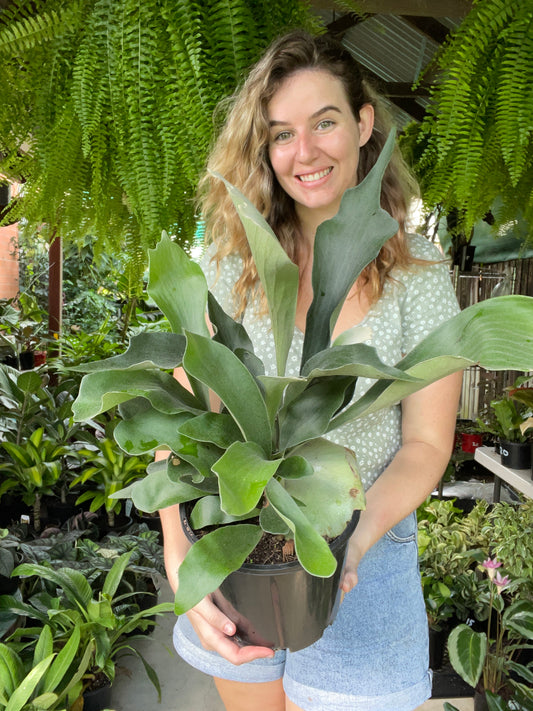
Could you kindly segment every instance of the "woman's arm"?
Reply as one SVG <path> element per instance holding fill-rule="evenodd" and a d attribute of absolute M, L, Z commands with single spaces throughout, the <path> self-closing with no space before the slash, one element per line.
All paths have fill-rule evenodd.
<path fill-rule="evenodd" d="M 458 404 L 463 373 L 456 373 L 442 379 L 405 398 L 402 402 L 402 445 L 390 464 L 369 489 L 366 495 L 366 508 L 361 514 L 359 522 L 350 542 L 342 588 L 347 593 L 357 582 L 357 567 L 364 554 L 391 528 L 417 508 L 434 489 L 444 472 L 452 453 Z"/>

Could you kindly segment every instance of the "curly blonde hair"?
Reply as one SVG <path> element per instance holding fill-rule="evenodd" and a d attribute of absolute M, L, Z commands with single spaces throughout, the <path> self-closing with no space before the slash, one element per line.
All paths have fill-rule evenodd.
<path fill-rule="evenodd" d="M 299 265 L 299 226 L 294 203 L 280 186 L 270 164 L 268 149 L 270 137 L 268 106 L 273 96 L 288 77 L 303 69 L 325 70 L 342 82 L 355 119 L 359 121 L 359 109 L 366 104 L 374 106 L 375 120 L 371 137 L 360 150 L 358 181 L 362 181 L 374 164 L 386 140 L 393 122 L 382 100 L 363 77 L 359 66 L 351 54 L 338 43 L 325 35 L 314 36 L 302 31 L 294 31 L 276 40 L 250 72 L 240 91 L 226 102 L 227 116 L 213 149 L 207 166 L 208 171 L 199 184 L 199 205 L 206 227 L 206 240 L 214 242 L 216 263 L 229 254 L 238 253 L 242 258 L 243 270 L 234 287 L 236 299 L 236 316 L 242 314 L 250 298 L 258 295 L 265 307 L 257 273 L 242 225 L 223 183 L 209 172 L 218 172 L 239 189 L 258 209 L 272 228 L 291 260 Z M 416 194 L 416 185 L 397 147 L 382 180 L 381 205 L 399 222 L 399 230 L 382 248 L 377 258 L 363 272 L 363 280 L 370 302 L 377 301 L 394 266 L 405 267 L 420 261 L 412 257 L 405 241 L 405 220 L 410 199 Z"/>

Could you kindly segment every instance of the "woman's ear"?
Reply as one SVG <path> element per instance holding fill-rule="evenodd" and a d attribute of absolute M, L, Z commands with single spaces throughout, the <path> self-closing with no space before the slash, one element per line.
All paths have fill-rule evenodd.
<path fill-rule="evenodd" d="M 359 118 L 358 122 L 359 130 L 359 146 L 362 147 L 367 143 L 371 136 L 374 124 L 374 107 L 370 104 L 364 104 L 359 110 Z"/>

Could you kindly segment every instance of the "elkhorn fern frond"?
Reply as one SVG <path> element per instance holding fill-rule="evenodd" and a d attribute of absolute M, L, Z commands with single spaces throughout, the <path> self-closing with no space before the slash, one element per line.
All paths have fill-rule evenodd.
<path fill-rule="evenodd" d="M 532 0 L 478 0 L 463 22 L 442 48 L 435 61 L 440 73 L 432 93 L 432 104 L 422 125 L 420 139 L 426 146 L 417 169 L 427 206 L 441 204 L 448 210 L 456 208 L 462 217 L 464 231 L 468 233 L 473 224 L 490 210 L 496 198 L 503 198 L 505 217 L 520 211 L 530 222 L 533 217 L 533 184 L 531 178 L 533 154 L 533 4 Z"/>

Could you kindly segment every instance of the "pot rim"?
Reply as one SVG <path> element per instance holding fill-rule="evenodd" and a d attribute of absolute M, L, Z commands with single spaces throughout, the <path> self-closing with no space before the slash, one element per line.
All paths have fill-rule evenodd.
<path fill-rule="evenodd" d="M 302 568 L 301 563 L 297 560 L 281 563 L 245 563 L 232 574 L 238 573 L 240 571 L 245 571 L 249 574 L 260 575 L 264 575 L 289 573 L 296 568 Z M 361 511 L 359 509 L 355 509 L 350 520 L 343 532 L 329 543 L 330 549 L 334 552 L 344 545 L 355 529 L 358 522 Z M 188 540 L 193 544 L 199 540 L 189 523 L 186 511 L 186 504 L 190 502 L 179 503 L 180 518 L 183 530 Z"/>

